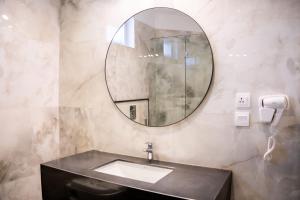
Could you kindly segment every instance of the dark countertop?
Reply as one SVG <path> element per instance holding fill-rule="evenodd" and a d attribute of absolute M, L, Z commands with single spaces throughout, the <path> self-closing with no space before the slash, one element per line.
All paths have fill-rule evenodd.
<path fill-rule="evenodd" d="M 59 159 L 42 164 L 44 166 L 53 168 L 83 176 L 111 183 L 132 188 L 170 196 L 177 197 L 184 199 L 197 199 L 206 200 L 217 199 L 224 187 L 225 183 L 231 182 L 231 171 L 226 170 L 209 168 L 197 166 L 186 165 L 174 163 L 158 161 L 152 161 L 150 165 L 157 165 L 169 167 L 173 168 L 173 172 L 172 172 L 154 184 L 120 177 L 106 174 L 94 171 L 92 170 L 100 166 L 115 160 L 122 160 L 149 165 L 149 163 L 146 159 L 127 156 L 97 151 L 93 150 Z"/>

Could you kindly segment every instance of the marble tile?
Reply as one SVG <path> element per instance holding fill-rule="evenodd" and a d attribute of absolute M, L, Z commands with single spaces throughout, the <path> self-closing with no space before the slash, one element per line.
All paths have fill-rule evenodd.
<path fill-rule="evenodd" d="M 0 14 L 6 14 L 10 20 L 0 19 L 0 112 L 1 129 L 0 176 L 0 199 L 9 200 L 28 199 L 41 200 L 39 172 L 39 163 L 94 148 L 100 150 L 141 157 L 145 157 L 144 142 L 151 140 L 154 144 L 154 155 L 157 159 L 175 162 L 228 169 L 233 170 L 233 199 L 256 200 L 295 200 L 300 198 L 300 148 L 300 59 L 298 51 L 300 47 L 300 0 L 272 1 L 247 1 L 229 0 L 225 1 L 207 0 L 153 0 L 137 1 L 133 4 L 127 0 L 90 1 L 78 0 L 63 0 L 60 10 L 60 0 L 10 0 L 0 2 Z M 106 30 L 117 28 L 127 19 L 137 12 L 153 6 L 164 6 L 176 8 L 190 15 L 202 26 L 209 39 L 214 53 L 215 73 L 212 87 L 202 105 L 187 119 L 177 124 L 162 128 L 151 128 L 142 126 L 132 122 L 119 112 L 111 101 L 106 87 L 104 72 L 105 56 L 111 37 Z M 285 113 L 277 129 L 277 145 L 271 162 L 262 161 L 262 157 L 266 149 L 267 138 L 270 134 L 269 126 L 258 123 L 257 100 L 259 96 L 274 93 L 284 93 L 290 97 L 290 108 Z M 237 128 L 233 126 L 234 102 L 235 92 L 248 91 L 252 94 L 251 123 L 250 128 Z"/>
<path fill-rule="evenodd" d="M 146 42 L 152 37 L 154 36 L 154 30 L 150 27 L 143 23 L 133 19 L 134 41 L 134 48 L 130 46 L 122 45 L 116 42 L 112 42 L 109 48 L 110 49 L 107 55 L 106 62 L 106 79 L 110 94 L 115 101 L 120 101 L 124 100 L 137 99 L 149 98 L 149 79 L 147 75 L 149 70 L 148 64 L 150 59 L 142 57 L 149 54 L 149 47 Z M 127 88 L 120 90 L 119 85 L 123 85 Z M 142 33 L 146 30 L 147 34 Z M 123 57 L 119 55 L 125 55 Z M 118 66 L 123 66 L 121 68 Z"/>
<path fill-rule="evenodd" d="M 25 179 L 35 175 L 35 176 L 39 176 L 39 164 L 45 162 L 55 159 L 59 157 L 58 112 L 57 108 L 46 108 L 42 109 L 24 108 L 12 108 L 10 109 L 0 109 L 1 131 L 1 136 L 2 140 L 0 142 L 1 147 L 0 158 L 0 198 L 10 199 L 9 195 L 6 193 L 11 190 L 18 191 L 11 195 L 19 196 L 18 199 L 23 199 L 21 195 L 28 195 L 32 192 L 36 192 L 32 196 L 39 196 L 40 190 L 36 191 L 31 191 L 28 187 L 24 189 L 24 185 L 18 184 L 21 179 Z M 35 178 L 32 182 L 32 187 L 40 188 L 40 182 Z M 10 188 L 11 185 L 14 188 Z"/>
<path fill-rule="evenodd" d="M 61 9 L 61 37 L 60 42 L 61 50 L 60 85 L 59 97 L 61 106 L 72 106 L 97 107 L 107 96 L 104 97 L 97 95 L 92 98 L 87 97 L 101 91 L 108 94 L 105 83 L 105 79 L 103 67 L 105 62 L 105 57 L 108 46 L 113 35 L 108 34 L 109 30 L 116 30 L 123 22 L 129 18 L 128 11 L 132 15 L 136 13 L 141 9 L 145 9 L 152 5 L 152 1 L 147 0 L 142 2 L 135 2 L 135 6 L 131 7 L 127 7 L 127 2 L 123 1 L 65 1 Z M 112 14 L 110 8 L 116 7 Z M 99 19 L 110 19 L 109 21 Z M 79 44 L 81 48 L 77 48 Z M 113 14 L 118 12 L 118 15 Z M 81 28 L 84 24 L 84 29 Z M 77 77 L 75 81 L 74 77 Z"/>
<path fill-rule="evenodd" d="M 41 188 L 40 181 L 40 173 L 36 173 L 36 174 L 26 177 L 18 179 L 17 180 L 1 184 L 0 189 L 0 194 L 1 200 L 22 200 L 26 199 L 37 200 L 41 200 L 42 198 Z"/>
<path fill-rule="evenodd" d="M 0 107 L 5 106 L 58 106 L 58 86 L 59 46 L 59 24 L 57 23 L 58 13 L 58 5 L 53 2 L 57 1 L 40 1 L 36 0 L 30 1 L 22 1 L 13 0 L 9 1 L 0 1 L 0 14 L 7 16 L 7 20 L 1 17 L 0 22 L 0 95 L 6 98 L 0 98 Z M 32 10 L 38 10 L 36 13 Z"/>
<path fill-rule="evenodd" d="M 59 157 L 58 112 L 58 102 L 59 42 L 59 20 L 58 22 L 60 2 L 59 0 L 11 0 L 7 1 L 0 1 L 0 113 L 1 129 L 0 133 L 1 139 L 0 144 L 1 148 L 0 155 L 0 200 L 21 200 L 26 199 L 37 200 L 41 199 L 39 164 Z"/>
<path fill-rule="evenodd" d="M 234 183 L 232 199 L 257 200 L 277 199 L 275 200 L 299 199 L 300 195 L 299 158 L 300 90 L 299 54 L 297 50 L 300 46 L 300 12 L 300 1 L 296 0 L 278 1 L 245 1 L 231 0 L 226 1 L 194 0 L 167 0 L 159 1 L 153 0 L 136 2 L 130 8 L 125 6 L 129 1 L 125 0 L 111 1 L 96 1 L 72 1 L 78 4 L 77 8 L 66 2 L 62 8 L 61 66 L 60 73 L 60 104 L 64 106 L 70 106 L 86 110 L 88 114 L 84 116 L 89 123 L 88 131 L 92 138 L 94 147 L 100 150 L 135 156 L 144 157 L 144 142 L 151 140 L 154 144 L 155 157 L 162 160 L 212 167 L 224 168 L 233 170 Z M 205 100 L 195 112 L 185 120 L 172 126 L 161 128 L 149 128 L 133 123 L 120 113 L 111 101 L 105 85 L 104 72 L 104 63 L 109 41 L 105 35 L 107 27 L 117 27 L 134 14 L 142 10 L 154 6 L 165 6 L 178 9 L 190 15 L 200 24 L 206 33 L 213 49 L 215 69 L 213 84 Z M 285 113 L 277 129 L 278 133 L 276 137 L 278 143 L 271 162 L 262 161 L 262 157 L 266 149 L 267 138 L 270 134 L 269 126 L 259 123 L 257 99 L 259 95 L 283 93 L 290 97 L 290 108 Z M 252 98 L 250 128 L 236 128 L 233 124 L 233 119 L 235 108 L 234 102 L 235 92 L 251 92 Z M 72 128 L 77 131 L 82 129 L 81 124 L 73 124 Z"/>
<path fill-rule="evenodd" d="M 60 145 L 59 148 L 61 157 L 70 155 L 86 151 L 92 149 L 93 145 L 93 139 L 89 130 L 89 120 L 87 111 L 85 109 L 68 107 L 60 107 L 59 110 L 59 141 Z"/>

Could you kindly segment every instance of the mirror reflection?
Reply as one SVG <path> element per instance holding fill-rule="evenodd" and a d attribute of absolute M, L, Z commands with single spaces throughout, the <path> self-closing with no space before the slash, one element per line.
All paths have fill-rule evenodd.
<path fill-rule="evenodd" d="M 164 126 L 172 124 L 182 120 L 192 113 L 201 103 L 207 92 L 211 82 L 213 71 L 213 60 L 211 48 L 208 40 L 205 34 L 199 25 L 189 16 L 177 10 L 169 8 L 153 8 L 141 12 L 133 16 L 121 26 L 115 35 L 109 47 L 107 54 L 105 71 L 106 75 L 107 86 L 112 99 L 120 111 L 130 119 L 138 123 L 148 126 Z"/>

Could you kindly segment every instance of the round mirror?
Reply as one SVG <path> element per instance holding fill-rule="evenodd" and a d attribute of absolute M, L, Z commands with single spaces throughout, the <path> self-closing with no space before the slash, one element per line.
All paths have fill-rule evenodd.
<path fill-rule="evenodd" d="M 118 30 L 115 34 L 112 40 L 107 53 L 105 71 L 107 86 L 112 99 L 119 110 L 130 119 L 140 124 L 153 127 L 164 126 L 170 125 L 182 120 L 188 116 L 200 105 L 207 93 L 213 76 L 213 57 L 211 48 L 208 40 L 204 32 L 197 22 L 187 15 L 175 9 L 167 8 L 152 8 L 143 11 L 135 15 L 126 21 Z"/>

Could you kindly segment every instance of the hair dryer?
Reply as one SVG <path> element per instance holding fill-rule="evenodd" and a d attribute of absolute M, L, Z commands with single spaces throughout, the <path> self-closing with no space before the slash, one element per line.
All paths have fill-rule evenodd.
<path fill-rule="evenodd" d="M 271 95 L 267 96 L 261 96 L 259 99 L 259 113 L 260 121 L 264 123 L 268 123 L 272 122 L 271 125 L 272 126 L 276 126 L 278 123 L 284 110 L 288 108 L 288 97 L 285 95 Z"/>
<path fill-rule="evenodd" d="M 278 123 L 282 115 L 284 110 L 288 108 L 289 102 L 288 97 L 285 95 L 270 95 L 266 96 L 261 96 L 259 99 L 259 117 L 261 122 L 266 123 L 271 123 L 271 128 L 275 127 Z M 268 146 L 267 151 L 264 155 L 264 160 L 271 160 L 272 157 L 271 154 L 275 147 L 276 143 L 276 141 L 274 135 L 273 135 L 268 138 Z"/>

